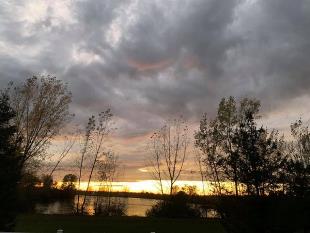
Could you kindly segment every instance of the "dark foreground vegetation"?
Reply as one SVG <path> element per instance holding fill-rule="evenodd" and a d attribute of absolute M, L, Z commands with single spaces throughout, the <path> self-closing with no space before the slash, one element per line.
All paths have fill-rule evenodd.
<path fill-rule="evenodd" d="M 224 228 L 226 232 L 233 233 L 247 233 L 251 232 L 256 233 L 266 232 L 279 233 L 310 232 L 310 198 L 304 198 L 281 195 L 271 195 L 262 197 L 252 196 L 220 196 L 190 197 L 181 192 L 160 202 L 147 211 L 147 216 L 163 218 L 163 217 L 188 219 L 201 218 L 209 219 L 207 213 L 210 211 L 216 211 L 216 216 L 214 216 Z"/>
<path fill-rule="evenodd" d="M 223 227 L 221 225 L 217 220 L 208 220 L 208 221 L 197 219 L 190 219 L 186 220 L 182 219 L 169 219 L 165 218 L 161 219 L 155 218 L 131 217 L 108 217 L 86 216 L 75 216 L 53 215 L 45 216 L 47 215 L 23 215 L 18 218 L 16 229 L 15 230 L 19 232 L 36 232 L 55 233 L 57 229 L 63 229 L 65 233 L 89 233 L 94 232 L 117 233 L 147 233 L 151 232 L 162 233 L 190 233 L 188 232 L 202 233 L 206 232 L 213 233 L 224 233 Z"/>

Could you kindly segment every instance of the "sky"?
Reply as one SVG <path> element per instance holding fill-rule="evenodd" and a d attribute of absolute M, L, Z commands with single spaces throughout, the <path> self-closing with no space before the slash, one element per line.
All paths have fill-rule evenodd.
<path fill-rule="evenodd" d="M 68 83 L 73 95 L 71 109 L 75 114 L 75 123 L 84 124 L 89 115 L 111 108 L 117 128 L 109 143 L 119 156 L 125 172 L 123 176 L 125 180 L 150 179 L 149 174 L 145 172 L 145 158 L 148 153 L 146 143 L 151 133 L 162 125 L 165 120 L 182 115 L 188 121 L 192 132 L 196 129 L 200 118 L 205 111 L 212 117 L 221 98 L 232 95 L 239 99 L 243 97 L 255 97 L 262 101 L 262 123 L 283 132 L 287 131 L 291 123 L 301 117 L 309 124 L 310 94 L 310 0 L 155 0 L 104 1 L 100 0 L 22 0 L 0 0 L 0 85 L 4 88 L 9 81 L 20 82 L 34 75 L 43 75 L 50 74 Z M 190 179 L 194 168 L 190 166 L 184 174 Z"/>

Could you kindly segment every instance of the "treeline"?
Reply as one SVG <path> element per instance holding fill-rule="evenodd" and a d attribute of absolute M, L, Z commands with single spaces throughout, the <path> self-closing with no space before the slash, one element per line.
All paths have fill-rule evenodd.
<path fill-rule="evenodd" d="M 249 195 L 262 196 L 274 194 L 278 194 L 302 197 L 309 195 L 310 189 L 310 131 L 300 119 L 290 125 L 291 135 L 286 138 L 276 130 L 259 124 L 260 114 L 260 100 L 245 98 L 237 102 L 233 96 L 221 100 L 214 118 L 210 118 L 205 113 L 200 121 L 199 129 L 194 134 L 195 157 L 197 166 L 195 170 L 199 171 L 204 189 L 202 193 L 206 193 L 206 181 L 211 182 L 213 195 Z M 168 121 L 152 135 L 150 141 L 150 155 L 148 163 L 154 179 L 158 180 L 158 189 L 162 194 L 167 193 L 174 194 L 178 188 L 175 184 L 184 171 L 185 161 L 189 159 L 192 152 L 190 148 L 190 137 L 187 123 L 182 117 Z M 168 180 L 168 184 L 163 180 Z"/>
<path fill-rule="evenodd" d="M 200 128 L 195 134 L 195 146 L 200 149 L 201 153 L 199 159 L 203 164 L 202 176 L 206 179 L 211 180 L 214 187 L 214 192 L 219 195 L 226 194 L 232 194 L 231 187 L 229 191 L 222 181 L 227 181 L 233 184 L 233 194 L 237 195 L 243 194 L 261 196 L 273 194 L 278 194 L 298 196 L 302 197 L 308 195 L 310 191 L 310 133 L 308 127 L 303 124 L 302 120 L 298 120 L 290 125 L 292 141 L 286 141 L 284 137 L 277 130 L 269 129 L 265 126 L 258 125 L 257 121 L 260 117 L 259 112 L 261 103 L 257 100 L 244 98 L 238 104 L 233 97 L 227 99 L 223 98 L 220 103 L 217 112 L 217 116 L 213 119 L 209 119 L 206 113 L 200 121 Z"/>
<path fill-rule="evenodd" d="M 184 160 L 189 157 L 188 143 L 188 131 L 186 123 L 183 119 L 170 120 L 152 136 L 150 142 L 151 154 L 149 164 L 152 168 L 154 178 L 159 181 L 159 190 L 163 191 L 164 180 L 169 180 L 170 197 L 152 207 L 146 214 L 152 217 L 166 217 L 189 218 L 205 216 L 210 211 L 216 211 L 221 222 L 227 232 L 234 233 L 301 232 L 309 232 L 310 202 L 310 132 L 300 119 L 290 125 L 291 135 L 288 140 L 276 130 L 259 125 L 260 113 L 260 102 L 255 99 L 244 98 L 237 102 L 234 97 L 221 99 L 218 107 L 216 117 L 210 118 L 205 113 L 200 122 L 199 128 L 194 134 L 195 146 L 198 150 L 195 155 L 202 183 L 211 182 L 213 196 L 198 197 L 185 195 L 185 192 L 174 193 L 176 181 L 184 169 Z"/>

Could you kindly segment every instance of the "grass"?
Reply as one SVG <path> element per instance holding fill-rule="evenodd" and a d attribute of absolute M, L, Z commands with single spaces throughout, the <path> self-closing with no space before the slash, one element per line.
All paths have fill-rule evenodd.
<path fill-rule="evenodd" d="M 25 215 L 19 216 L 15 231 L 20 232 L 54 233 L 56 233 L 56 229 L 63 229 L 65 233 L 145 233 L 153 232 L 160 233 L 224 233 L 223 228 L 217 220 L 187 219 L 161 219 L 138 217 L 107 217 L 85 216 L 59 215 L 43 215 L 34 214 L 30 215 Z"/>

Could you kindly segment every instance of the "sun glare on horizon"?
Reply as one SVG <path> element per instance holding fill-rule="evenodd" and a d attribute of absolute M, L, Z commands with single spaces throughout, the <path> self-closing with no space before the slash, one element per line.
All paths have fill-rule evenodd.
<path fill-rule="evenodd" d="M 88 191 L 106 191 L 108 187 L 113 192 L 121 192 L 144 193 L 151 193 L 160 194 L 160 183 L 156 180 L 138 180 L 136 181 L 129 181 L 125 182 L 119 181 L 112 182 L 111 184 L 107 184 L 102 182 L 96 181 L 91 181 L 89 186 Z M 180 180 L 175 183 L 174 187 L 176 192 L 184 190 L 189 187 L 189 188 L 193 188 L 196 193 L 200 195 L 207 194 L 212 194 L 212 186 L 210 182 L 192 181 L 184 180 Z M 169 193 L 169 181 L 165 180 L 163 183 L 164 193 Z M 83 181 L 78 189 L 84 191 L 87 189 L 87 182 Z M 57 187 L 61 187 L 62 182 L 57 182 Z M 75 185 L 78 186 L 78 184 Z"/>

